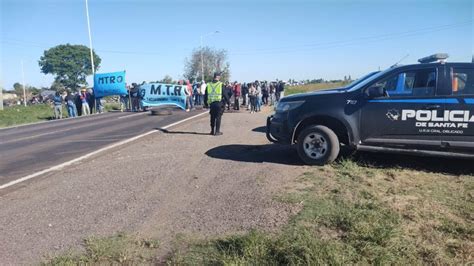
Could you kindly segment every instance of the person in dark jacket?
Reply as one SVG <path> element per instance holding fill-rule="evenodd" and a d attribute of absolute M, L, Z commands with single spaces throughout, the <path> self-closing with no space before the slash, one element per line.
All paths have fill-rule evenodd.
<path fill-rule="evenodd" d="M 276 101 L 279 102 L 281 97 L 283 97 L 284 89 L 284 83 L 281 81 L 280 80 L 276 86 Z"/>
<path fill-rule="evenodd" d="M 247 102 L 248 92 L 249 92 L 247 83 L 243 83 L 242 87 L 241 88 L 242 99 L 243 101 L 242 106 L 247 106 Z"/>
<path fill-rule="evenodd" d="M 68 90 L 67 93 L 67 95 L 65 99 L 67 106 L 68 113 L 68 117 L 76 117 L 76 107 L 74 101 L 75 101 L 74 96 L 71 92 L 71 91 Z"/>
<path fill-rule="evenodd" d="M 266 82 L 265 81 L 262 85 L 262 101 L 263 105 L 268 105 L 269 91 L 268 83 Z"/>
<path fill-rule="evenodd" d="M 76 93 L 74 97 L 74 100 L 77 112 L 77 116 L 82 116 L 82 102 L 80 93 Z"/>
<path fill-rule="evenodd" d="M 94 111 L 95 99 L 95 97 L 93 89 L 88 89 L 86 93 L 87 95 L 87 103 L 89 107 L 90 113 L 91 115 Z"/>

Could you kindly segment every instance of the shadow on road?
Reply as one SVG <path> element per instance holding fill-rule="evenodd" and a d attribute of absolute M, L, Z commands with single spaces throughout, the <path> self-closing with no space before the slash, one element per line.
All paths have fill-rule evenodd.
<path fill-rule="evenodd" d="M 266 133 L 266 127 L 264 126 L 260 126 L 262 127 L 259 127 L 252 129 L 253 132 Z"/>
<path fill-rule="evenodd" d="M 195 132 L 176 131 L 170 131 L 166 129 L 159 128 L 155 128 L 155 130 L 157 130 L 167 134 L 181 134 L 198 135 L 209 135 L 209 133 Z"/>
<path fill-rule="evenodd" d="M 292 165 L 303 165 L 302 161 L 299 158 L 295 149 L 290 148 L 286 146 L 270 144 L 262 145 L 250 145 L 234 144 L 232 145 L 227 145 L 216 147 L 207 151 L 205 154 L 213 158 L 235 161 L 259 163 L 265 162 Z"/>

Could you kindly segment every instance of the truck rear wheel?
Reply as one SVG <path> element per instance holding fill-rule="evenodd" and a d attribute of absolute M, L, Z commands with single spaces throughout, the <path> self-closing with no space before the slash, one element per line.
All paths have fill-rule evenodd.
<path fill-rule="evenodd" d="M 337 136 L 332 130 L 325 126 L 319 125 L 315 125 L 305 128 L 299 135 L 297 141 L 297 149 L 299 157 L 307 164 L 312 165 L 322 165 L 333 162 L 337 157 L 339 153 L 340 149 L 340 144 Z"/>

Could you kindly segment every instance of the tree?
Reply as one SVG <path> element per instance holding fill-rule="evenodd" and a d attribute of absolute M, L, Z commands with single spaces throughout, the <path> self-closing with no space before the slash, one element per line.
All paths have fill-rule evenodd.
<path fill-rule="evenodd" d="M 17 82 L 13 84 L 14 93 L 18 96 L 23 95 L 23 85 L 18 82 Z"/>
<path fill-rule="evenodd" d="M 34 96 L 38 95 L 39 94 L 41 90 L 33 86 L 27 86 L 29 92 Z"/>
<path fill-rule="evenodd" d="M 55 81 L 65 87 L 75 90 L 80 86 L 87 86 L 86 76 L 93 74 L 92 73 L 89 48 L 83 45 L 75 45 L 68 44 L 64 45 L 59 45 L 45 51 L 43 57 L 42 55 L 39 61 L 39 65 L 42 73 L 55 75 Z M 94 62 L 96 71 L 99 68 L 101 61 L 100 57 L 94 52 L 93 53 Z"/>
<path fill-rule="evenodd" d="M 202 51 L 204 71 L 204 78 L 206 82 L 212 81 L 214 72 L 221 72 L 222 75 L 221 78 L 222 81 L 228 81 L 230 77 L 230 65 L 227 59 L 227 51 L 223 49 L 219 50 L 214 49 L 209 47 L 204 47 L 199 49 L 194 49 L 189 59 L 187 58 L 185 62 L 185 72 L 183 76 L 187 79 L 192 80 L 202 80 L 202 74 L 201 51 Z"/>
<path fill-rule="evenodd" d="M 173 82 L 173 80 L 171 76 L 167 75 L 165 75 L 161 81 L 158 82 L 161 83 L 172 84 Z"/>
<path fill-rule="evenodd" d="M 47 89 L 51 90 L 61 92 L 65 90 L 65 86 L 60 82 L 56 80 L 51 84 L 50 88 Z"/>

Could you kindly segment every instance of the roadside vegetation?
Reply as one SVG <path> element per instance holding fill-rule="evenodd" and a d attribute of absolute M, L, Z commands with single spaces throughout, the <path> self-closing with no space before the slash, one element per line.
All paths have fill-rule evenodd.
<path fill-rule="evenodd" d="M 299 93 L 311 92 L 312 91 L 328 89 L 341 87 L 345 85 L 347 83 L 341 82 L 327 82 L 322 83 L 318 83 L 302 85 L 292 86 L 286 86 L 285 89 L 285 95 L 289 95 Z"/>
<path fill-rule="evenodd" d="M 474 242 L 474 181 L 471 174 L 436 172 L 432 172 L 428 169 L 416 169 L 406 168 L 395 165 L 377 165 L 372 162 L 361 159 L 344 159 L 330 166 L 316 167 L 306 173 L 286 188 L 287 192 L 279 196 L 278 200 L 303 205 L 302 209 L 279 234 L 271 234 L 255 231 L 246 234 L 190 243 L 176 250 L 170 260 L 171 264 L 216 264 L 220 265 L 297 264 L 313 265 L 326 264 L 462 264 L 473 260 Z M 467 164 L 458 166 L 466 169 Z"/>
<path fill-rule="evenodd" d="M 70 251 L 60 256 L 55 257 L 44 262 L 43 265 L 100 265 L 104 264 L 108 265 L 115 264 L 136 265 L 141 263 L 153 261 L 156 250 L 159 246 L 159 241 L 151 239 L 152 240 L 145 240 L 123 234 L 118 234 L 112 237 L 102 238 L 92 237 L 84 240 L 83 244 L 85 251 L 83 252 L 78 252 Z"/>
<path fill-rule="evenodd" d="M 26 106 L 20 105 L 5 107 L 3 111 L 0 111 L 0 128 L 24 124 L 53 120 L 54 118 L 54 111 L 52 106 L 47 104 L 39 104 L 35 105 L 30 105 Z M 105 103 L 105 111 L 116 111 L 120 110 L 120 103 Z M 67 118 L 68 116 L 67 108 L 63 105 L 63 118 Z"/>
<path fill-rule="evenodd" d="M 356 157 L 343 159 L 331 165 L 312 168 L 283 189 L 282 193 L 275 196 L 275 200 L 296 204 L 302 207 L 300 212 L 277 233 L 269 233 L 256 230 L 245 233 L 207 239 L 190 240 L 184 237 L 177 240 L 174 250 L 167 259 L 168 264 L 189 265 L 218 265 L 337 264 L 464 264 L 474 260 L 474 171 L 468 162 L 447 161 L 428 158 L 387 156 L 378 154 L 368 155 L 363 154 Z M 64 261 L 76 263 L 84 261 L 91 262 L 120 262 L 116 256 L 106 256 L 104 260 L 82 260 L 78 257 L 62 257 L 52 260 L 52 264 Z M 129 258 L 134 261 L 144 257 Z M 147 262 L 155 262 L 149 256 Z"/>
<path fill-rule="evenodd" d="M 26 106 L 20 105 L 5 107 L 3 111 L 0 111 L 0 127 L 5 127 L 23 124 L 51 120 L 54 118 L 54 114 L 53 107 L 47 104 L 38 104 L 36 105 L 32 105 Z M 63 108 L 63 112 L 67 117 L 67 112 L 66 108 Z"/>

